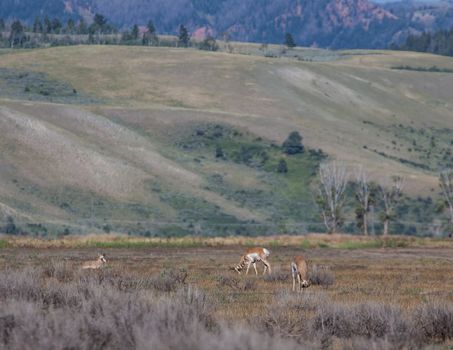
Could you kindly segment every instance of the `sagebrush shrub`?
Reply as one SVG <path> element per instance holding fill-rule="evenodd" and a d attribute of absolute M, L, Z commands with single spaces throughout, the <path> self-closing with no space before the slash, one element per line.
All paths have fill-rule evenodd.
<path fill-rule="evenodd" d="M 444 342 L 449 339 L 453 339 L 453 305 L 444 303 L 434 302 L 431 301 L 420 306 L 413 312 L 413 322 L 415 333 L 424 343 L 439 342 Z"/>
<path fill-rule="evenodd" d="M 332 271 L 327 267 L 323 266 L 314 265 L 309 268 L 308 277 L 312 285 L 318 285 L 326 288 L 332 286 L 335 282 L 335 277 Z"/>

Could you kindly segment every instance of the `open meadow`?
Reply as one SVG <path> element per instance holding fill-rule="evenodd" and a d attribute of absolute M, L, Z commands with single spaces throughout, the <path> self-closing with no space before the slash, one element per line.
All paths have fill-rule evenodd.
<path fill-rule="evenodd" d="M 0 347 L 11 349 L 60 349 L 64 348 L 157 349 L 206 349 L 214 346 L 220 349 L 293 349 L 297 348 L 370 349 L 417 349 L 426 347 L 446 349 L 453 341 L 453 243 L 448 240 L 420 239 L 399 236 L 386 239 L 367 238 L 342 235 L 310 235 L 306 237 L 220 238 L 189 238 L 165 240 L 118 237 L 91 237 L 56 240 L 4 239 L 0 252 L 0 286 L 1 324 Z M 271 252 L 272 274 L 255 276 L 252 268 L 247 276 L 228 269 L 237 264 L 245 248 L 255 245 L 267 247 Z M 309 273 L 312 285 L 300 293 L 291 292 L 290 261 L 296 254 L 303 254 L 309 263 Z M 81 270 L 84 261 L 95 259 L 100 252 L 107 254 L 107 264 L 98 270 Z M 264 266 L 258 263 L 259 273 Z"/>

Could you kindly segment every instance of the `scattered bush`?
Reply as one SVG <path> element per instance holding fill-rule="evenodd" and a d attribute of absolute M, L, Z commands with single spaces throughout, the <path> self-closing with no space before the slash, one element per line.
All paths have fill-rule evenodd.
<path fill-rule="evenodd" d="M 179 289 L 172 293 L 171 297 L 167 295 L 159 295 L 149 289 L 154 288 L 153 279 L 146 279 L 148 283 L 136 282 L 133 288 L 123 288 L 125 284 L 130 283 L 121 272 L 112 272 L 107 269 L 88 273 L 78 270 L 68 278 L 69 265 L 52 262 L 43 268 L 31 268 L 3 271 L 0 277 L 0 348 L 17 349 L 31 348 L 39 350 L 44 349 L 88 349 L 97 348 L 120 349 L 219 349 L 251 349 L 270 350 L 297 349 L 298 345 L 292 341 L 261 334 L 252 329 L 232 327 L 224 324 L 220 325 L 214 318 L 215 304 L 202 292 L 194 288 L 183 286 L 187 275 L 180 271 L 165 271 L 158 279 L 174 279 L 179 281 Z"/>
<path fill-rule="evenodd" d="M 69 266 L 67 262 L 56 260 L 52 260 L 45 265 L 43 271 L 43 275 L 49 278 L 54 278 L 61 282 L 68 282 L 74 280 L 74 270 Z"/>
<path fill-rule="evenodd" d="M 264 281 L 269 282 L 287 282 L 291 280 L 290 278 L 290 274 L 288 273 L 277 271 L 273 271 L 273 273 L 272 274 L 268 274 L 264 276 Z"/>
<path fill-rule="evenodd" d="M 309 269 L 308 277 L 312 285 L 319 285 L 323 287 L 327 288 L 331 286 L 335 283 L 335 277 L 328 267 L 324 266 L 313 265 Z"/>
<path fill-rule="evenodd" d="M 274 302 L 267 306 L 265 312 L 254 320 L 253 324 L 257 325 L 258 329 L 267 333 L 273 336 L 288 337 L 296 340 L 300 342 L 305 339 L 313 338 L 311 314 L 318 309 L 325 303 L 327 299 L 323 293 L 313 293 L 309 292 L 299 293 L 293 293 L 286 291 L 281 291 L 275 298 Z"/>
<path fill-rule="evenodd" d="M 285 141 L 283 142 L 282 147 L 283 152 L 284 152 L 289 155 L 292 155 L 305 152 L 304 151 L 304 147 L 302 143 L 302 136 L 296 131 L 292 131 L 289 135 Z"/>
<path fill-rule="evenodd" d="M 420 336 L 422 341 L 426 343 L 439 342 L 444 342 L 449 339 L 453 339 L 453 305 L 443 304 L 432 302 L 424 304 L 416 309 L 413 316 L 414 327 L 418 336 Z"/>
<path fill-rule="evenodd" d="M 202 41 L 199 45 L 199 49 L 201 50 L 212 51 L 217 51 L 219 48 L 218 43 L 217 45 L 216 39 L 210 36 L 207 37 L 207 38 Z"/>
<path fill-rule="evenodd" d="M 319 308 L 313 324 L 314 330 L 321 333 L 342 338 L 364 337 L 369 338 L 381 338 L 386 337 L 392 339 L 400 339 L 408 336 L 408 327 L 407 322 L 403 319 L 401 310 L 387 305 L 375 303 L 369 303 L 350 306 L 328 303 Z"/>
<path fill-rule="evenodd" d="M 242 278 L 225 275 L 219 275 L 217 278 L 217 282 L 219 286 L 223 286 L 227 287 L 232 290 L 237 291 L 247 291 L 256 290 L 257 286 L 256 281 L 252 279 L 244 279 Z"/>
<path fill-rule="evenodd" d="M 280 159 L 277 168 L 277 172 L 280 173 L 284 173 L 284 174 L 288 172 L 288 169 L 286 161 L 284 159 Z"/>
<path fill-rule="evenodd" d="M 127 349 L 225 349 L 316 349 L 334 346 L 339 349 L 419 349 L 426 345 L 453 340 L 453 304 L 426 303 L 412 312 L 403 313 L 399 308 L 379 303 L 364 303 L 356 305 L 346 305 L 333 302 L 323 293 L 315 289 L 297 293 L 282 291 L 246 326 L 234 327 L 216 320 L 215 301 L 201 291 L 186 284 L 187 274 L 184 270 L 166 270 L 157 276 L 144 276 L 112 268 L 89 272 L 73 268 L 69 262 L 52 261 L 42 267 L 3 270 L 0 277 L 0 348 L 17 349 L 29 348 L 38 349 L 89 349 L 94 348 Z M 256 289 L 256 279 L 225 275 L 217 276 L 217 284 L 239 292 Z M 283 280 L 287 275 L 277 272 L 276 281 Z"/>
<path fill-rule="evenodd" d="M 152 282 L 153 287 L 158 291 L 165 292 L 173 292 L 182 286 L 185 285 L 188 275 L 187 270 L 181 269 L 179 270 L 165 270 L 158 276 L 153 279 Z"/>

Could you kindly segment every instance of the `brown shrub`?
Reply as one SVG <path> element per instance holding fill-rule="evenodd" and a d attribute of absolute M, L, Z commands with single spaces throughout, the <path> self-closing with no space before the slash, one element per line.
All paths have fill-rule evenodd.
<path fill-rule="evenodd" d="M 420 306 L 415 310 L 412 317 L 415 334 L 425 343 L 440 342 L 444 342 L 449 339 L 453 339 L 453 305 L 444 303 L 434 302 L 431 301 Z"/>
<path fill-rule="evenodd" d="M 223 287 L 227 287 L 233 291 L 239 291 L 243 292 L 248 291 L 252 291 L 257 289 L 257 284 L 254 279 L 244 278 L 236 277 L 238 276 L 224 275 L 223 274 L 217 276 L 216 280 L 219 286 Z"/>
<path fill-rule="evenodd" d="M 333 273 L 328 267 L 324 266 L 313 265 L 309 269 L 308 277 L 312 285 L 318 285 L 327 288 L 331 286 L 335 283 L 335 277 Z"/>
<path fill-rule="evenodd" d="M 323 304 L 317 311 L 317 315 L 314 319 L 313 327 L 316 332 L 342 338 L 366 337 L 367 338 L 382 338 L 399 339 L 408 337 L 409 327 L 407 322 L 403 317 L 400 309 L 383 304 L 370 302 L 351 306 L 332 303 Z"/>
<path fill-rule="evenodd" d="M 276 336 L 292 338 L 298 341 L 312 338 L 312 314 L 327 300 L 323 293 L 314 293 L 307 291 L 300 293 L 293 293 L 286 291 L 282 291 L 276 295 L 274 302 L 268 305 L 263 313 L 253 321 L 260 331 L 264 331 L 272 336 Z"/>
<path fill-rule="evenodd" d="M 279 271 L 273 271 L 273 273 L 272 274 L 268 274 L 264 276 L 264 281 L 273 283 L 276 282 L 287 282 L 291 280 L 290 274 L 288 273 L 283 272 Z"/>

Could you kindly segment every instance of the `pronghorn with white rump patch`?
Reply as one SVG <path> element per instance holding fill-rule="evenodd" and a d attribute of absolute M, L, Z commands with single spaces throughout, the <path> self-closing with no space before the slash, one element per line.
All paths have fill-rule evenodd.
<path fill-rule="evenodd" d="M 308 266 L 306 261 L 303 256 L 296 256 L 291 263 L 291 268 L 293 284 L 293 291 L 295 291 L 296 281 L 296 277 L 298 281 L 299 291 L 303 288 L 309 287 L 310 283 L 308 277 Z"/>
<path fill-rule="evenodd" d="M 107 262 L 105 258 L 106 258 L 106 255 L 104 254 L 100 254 L 97 260 L 93 261 L 89 261 L 85 262 L 82 266 L 82 269 L 98 269 L 100 268 Z"/>
<path fill-rule="evenodd" d="M 242 270 L 246 267 L 246 273 L 247 275 L 251 264 L 253 265 L 256 275 L 258 272 L 256 266 L 256 262 L 261 261 L 264 265 L 263 276 L 267 270 L 270 275 L 271 271 L 271 266 L 267 259 L 270 254 L 269 250 L 265 248 L 258 247 L 252 248 L 246 250 L 244 254 L 241 258 L 239 264 L 235 267 L 232 268 L 240 274 Z"/>

